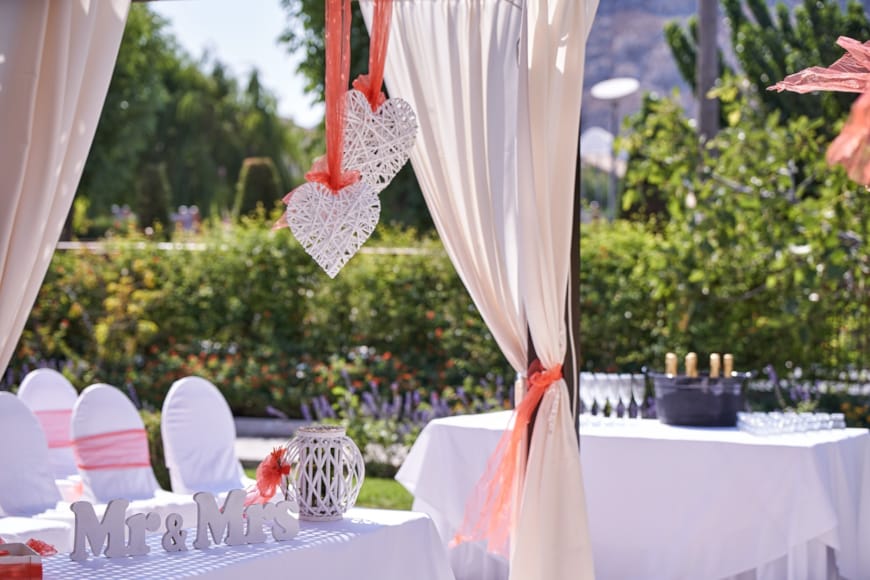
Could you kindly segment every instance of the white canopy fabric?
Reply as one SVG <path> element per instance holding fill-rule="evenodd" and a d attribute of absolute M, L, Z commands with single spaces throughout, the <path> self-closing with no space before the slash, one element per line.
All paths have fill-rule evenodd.
<path fill-rule="evenodd" d="M 0 166 L 0 344 L 0 369 L 6 368 L 35 301 L 72 202 L 97 125 L 114 66 L 131 0 L 78 0 L 74 2 L 47 0 L 4 0 L 0 5 Z"/>
<path fill-rule="evenodd" d="M 545 370 L 561 365 L 567 353 L 577 352 L 565 320 L 569 282 L 573 219 L 579 208 L 573 201 L 586 40 L 598 3 L 573 0 L 527 0 L 519 53 L 520 63 L 517 172 L 520 197 L 520 253 L 521 291 L 535 350 Z M 589 538 L 585 497 L 575 426 L 566 382 L 562 378 L 548 387 L 536 415 L 514 536 L 511 569 L 511 579 L 552 578 L 594 578 L 591 543 Z M 573 401 L 578 401 L 578 380 L 574 380 Z"/>
<path fill-rule="evenodd" d="M 450 257 L 506 357 L 519 372 L 525 372 L 527 329 L 531 332 L 537 353 L 546 369 L 563 362 L 568 342 L 564 317 L 569 272 L 573 193 L 586 40 L 598 0 L 395 0 L 385 78 L 390 94 L 407 100 L 417 112 L 420 131 L 411 159 L 430 211 Z M 581 469 L 566 383 L 560 380 L 550 387 L 538 412 L 519 512 L 514 522 L 511 573 L 513 580 L 593 578 Z M 361 2 L 367 21 L 371 22 L 371 0 Z"/>
<path fill-rule="evenodd" d="M 517 83 L 516 43 L 520 33 L 521 11 L 517 5 L 502 0 L 446 1 L 394 0 L 385 77 L 389 93 L 407 101 L 418 114 L 419 132 L 410 158 L 437 231 L 459 275 L 510 365 L 521 374 L 526 368 L 527 329 L 519 295 L 517 233 L 518 207 L 514 174 L 516 162 L 516 92 L 504 89 Z M 360 2 L 367 24 L 371 27 L 373 0 Z"/>

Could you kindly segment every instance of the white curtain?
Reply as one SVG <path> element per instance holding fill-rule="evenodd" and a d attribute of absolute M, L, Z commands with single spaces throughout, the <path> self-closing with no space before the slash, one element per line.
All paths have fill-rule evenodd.
<path fill-rule="evenodd" d="M 395 0 L 385 78 L 391 95 L 407 99 L 416 110 L 421 129 L 411 160 L 438 231 L 456 268 L 505 355 L 520 373 L 526 366 L 526 312 L 538 355 L 546 368 L 562 362 L 568 341 L 564 321 L 569 265 L 573 196 L 585 43 L 598 0 Z M 565 381 L 558 381 L 545 395 L 535 426 L 521 508 L 516 518 L 510 576 L 516 579 L 585 579 L 593 576 L 580 461 Z M 370 23 L 371 0 L 362 1 L 364 15 Z"/>
<path fill-rule="evenodd" d="M 569 281 L 571 240 L 574 202 L 574 187 L 586 38 L 598 3 L 573 0 L 526 0 L 520 56 L 518 155 L 518 179 L 522 220 L 520 224 L 520 263 L 523 302 L 529 318 L 529 329 L 538 358 L 547 370 L 563 362 L 568 346 L 576 353 L 565 322 L 565 308 Z M 585 579 L 594 577 L 581 466 L 568 390 L 564 380 L 558 380 L 549 387 L 539 407 L 532 435 L 511 559 L 511 579 Z"/>
<path fill-rule="evenodd" d="M 410 158 L 439 235 L 459 275 L 506 358 L 515 370 L 522 373 L 526 367 L 527 329 L 521 306 L 517 265 L 517 223 L 519 219 L 515 175 L 516 153 L 515 147 L 517 94 L 505 88 L 517 85 L 517 45 L 521 23 L 521 11 L 515 2 L 500 0 L 394 0 L 385 81 L 390 94 L 406 100 L 416 112 L 420 129 Z M 362 0 L 361 5 L 367 24 L 371 26 L 373 0 Z"/>
<path fill-rule="evenodd" d="M 0 4 L 0 209 L 0 371 L 7 366 L 43 280 L 74 196 L 97 125 L 119 48 L 130 0 L 3 0 Z"/>

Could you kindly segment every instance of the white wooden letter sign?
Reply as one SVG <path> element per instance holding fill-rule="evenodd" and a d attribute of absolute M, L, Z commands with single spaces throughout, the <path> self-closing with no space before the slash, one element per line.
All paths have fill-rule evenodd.
<path fill-rule="evenodd" d="M 285 541 L 294 537 L 299 531 L 298 507 L 295 501 L 283 500 L 275 503 L 255 504 L 245 507 L 246 491 L 233 489 L 227 495 L 222 508 L 218 507 L 215 497 L 208 492 L 199 492 L 192 496 L 197 506 L 196 536 L 192 546 L 197 549 L 207 549 L 212 543 L 232 546 L 266 542 L 263 524 L 271 524 L 271 534 L 275 541 Z M 88 543 L 94 556 L 110 557 L 139 556 L 147 554 L 146 533 L 160 530 L 161 520 L 156 512 L 138 513 L 125 517 L 130 501 L 123 499 L 109 501 L 101 519 L 97 517 L 94 507 L 90 502 L 79 501 L 72 504 L 71 509 L 75 515 L 74 548 L 70 556 L 72 560 L 81 561 L 89 558 Z M 161 544 L 167 552 L 187 551 L 187 531 L 179 514 L 172 513 L 166 516 Z"/>

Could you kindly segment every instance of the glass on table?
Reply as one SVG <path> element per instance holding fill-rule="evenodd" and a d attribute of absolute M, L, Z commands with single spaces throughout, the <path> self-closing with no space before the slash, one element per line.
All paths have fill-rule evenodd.
<path fill-rule="evenodd" d="M 642 374 L 632 374 L 631 386 L 632 396 L 636 404 L 637 410 L 636 419 L 643 419 L 643 407 L 645 402 L 646 390 L 646 376 Z"/>
<path fill-rule="evenodd" d="M 592 408 L 594 403 L 593 388 L 593 382 L 596 380 L 594 374 L 590 372 L 582 372 L 580 376 L 579 396 L 583 405 L 583 414 L 588 415 L 592 415 Z"/>
<path fill-rule="evenodd" d="M 619 403 L 620 403 L 623 409 L 623 418 L 629 418 L 629 408 L 632 397 L 632 375 L 628 373 L 623 373 L 618 375 L 617 387 Z"/>

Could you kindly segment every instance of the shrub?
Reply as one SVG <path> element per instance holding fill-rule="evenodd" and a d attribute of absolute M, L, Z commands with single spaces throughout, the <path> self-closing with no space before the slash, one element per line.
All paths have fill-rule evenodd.
<path fill-rule="evenodd" d="M 164 164 L 147 164 L 143 169 L 138 180 L 138 201 L 137 214 L 140 228 L 153 227 L 160 223 L 165 228 L 170 222 L 170 203 L 171 195 L 169 183 L 166 174 L 166 170 Z"/>
<path fill-rule="evenodd" d="M 282 196 L 279 177 L 274 163 L 271 158 L 266 157 L 246 158 L 242 166 L 236 188 L 236 196 L 233 211 L 234 216 L 247 215 L 256 210 L 259 203 L 268 211 L 272 210 L 276 203 Z"/>

